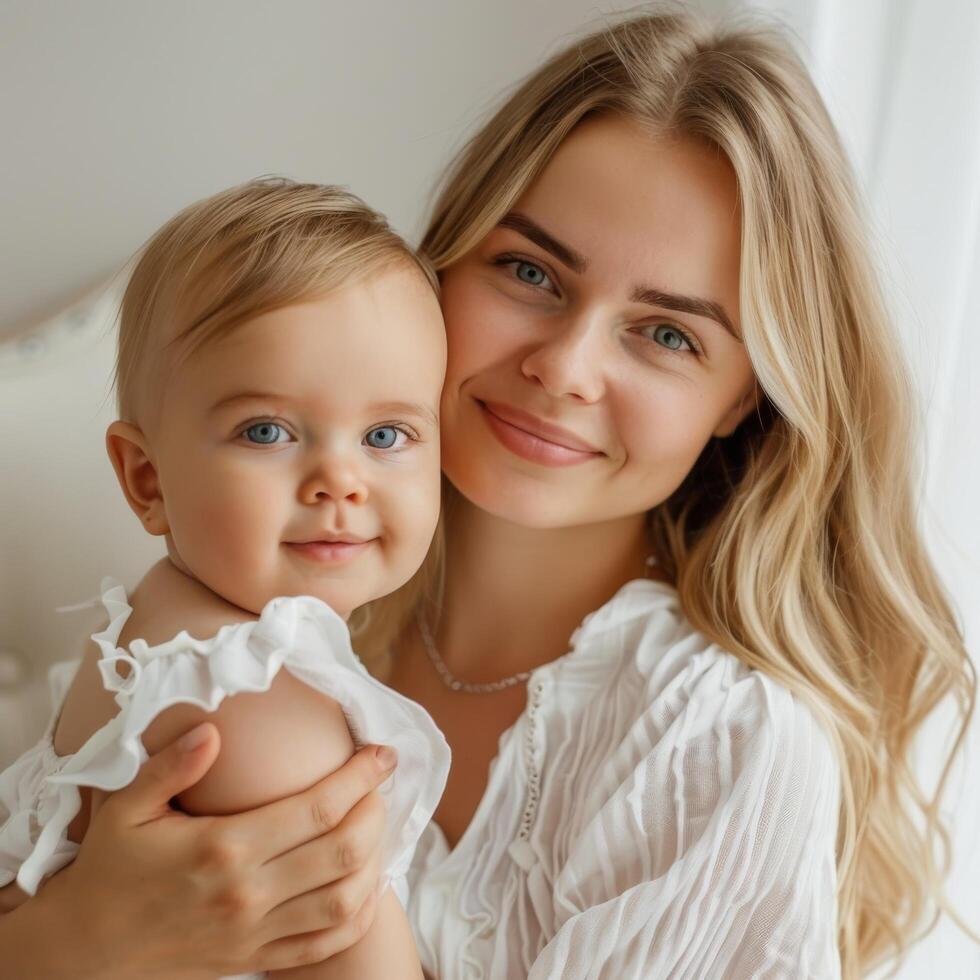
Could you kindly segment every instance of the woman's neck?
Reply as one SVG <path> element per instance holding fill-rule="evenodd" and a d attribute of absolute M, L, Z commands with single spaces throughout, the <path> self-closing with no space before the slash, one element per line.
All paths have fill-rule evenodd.
<path fill-rule="evenodd" d="M 447 516 L 447 572 L 443 611 L 436 639 L 442 656 L 457 676 L 473 682 L 496 679 L 536 667 L 566 653 L 570 636 L 586 615 L 603 604 L 627 581 L 644 576 L 649 549 L 643 530 L 643 514 L 594 525 L 548 529 L 530 529 L 502 520 L 458 498 Z"/>

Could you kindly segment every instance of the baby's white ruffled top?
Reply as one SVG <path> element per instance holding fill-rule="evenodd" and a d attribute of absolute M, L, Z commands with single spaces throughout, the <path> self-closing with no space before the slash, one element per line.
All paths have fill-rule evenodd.
<path fill-rule="evenodd" d="M 99 665 L 105 687 L 113 692 L 120 712 L 72 755 L 56 756 L 52 741 L 58 710 L 40 741 L 0 775 L 0 887 L 15 879 L 23 890 L 33 895 L 42 879 L 71 862 L 79 847 L 67 839 L 67 827 L 79 810 L 81 785 L 111 791 L 129 785 L 147 758 L 140 735 L 165 708 L 188 702 L 211 712 L 230 694 L 266 691 L 281 668 L 337 701 L 342 706 L 356 746 L 373 742 L 391 745 L 398 751 L 398 766 L 380 790 L 386 804 L 383 876 L 405 903 L 405 876 L 416 845 L 441 796 L 449 770 L 450 752 L 445 740 L 425 709 L 372 678 L 353 652 L 346 623 L 324 602 L 309 596 L 275 598 L 266 605 L 257 620 L 225 625 L 210 639 L 198 640 L 183 631 L 169 641 L 151 647 L 137 638 L 125 650 L 116 644 L 131 611 L 123 587 L 108 578 L 102 584 L 102 601 L 109 616 L 109 626 L 92 637 L 101 649 Z M 59 707 L 79 661 L 52 676 L 55 706 Z M 119 662 L 129 665 L 127 676 L 119 675 Z"/>

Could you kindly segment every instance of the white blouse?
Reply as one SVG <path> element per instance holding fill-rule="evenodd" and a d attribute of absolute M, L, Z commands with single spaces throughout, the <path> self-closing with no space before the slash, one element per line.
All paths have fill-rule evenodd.
<path fill-rule="evenodd" d="M 408 872 L 409 912 L 425 971 L 438 980 L 529 978 L 533 980 L 685 980 L 747 980 L 751 978 L 838 978 L 835 840 L 841 775 L 830 741 L 807 707 L 771 678 L 749 668 L 693 630 L 680 609 L 677 591 L 666 583 L 638 580 L 629 583 L 575 631 L 568 654 L 532 672 L 524 714 L 501 737 L 486 791 L 465 833 L 452 851 L 434 821 L 424 831 Z"/>

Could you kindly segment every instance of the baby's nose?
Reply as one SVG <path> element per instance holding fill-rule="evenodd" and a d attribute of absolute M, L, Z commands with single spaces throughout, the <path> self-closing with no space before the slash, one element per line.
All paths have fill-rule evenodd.
<path fill-rule="evenodd" d="M 368 492 L 366 483 L 353 464 L 337 458 L 324 462 L 314 468 L 300 485 L 299 496 L 303 503 L 313 505 L 324 502 L 345 500 L 350 503 L 362 503 L 367 500 Z"/>

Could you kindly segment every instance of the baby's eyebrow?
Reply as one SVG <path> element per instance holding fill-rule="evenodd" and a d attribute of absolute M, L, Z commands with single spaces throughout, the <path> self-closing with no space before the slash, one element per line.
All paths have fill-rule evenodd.
<path fill-rule="evenodd" d="M 434 426 L 438 426 L 438 419 L 433 407 L 419 403 L 400 401 L 374 403 L 368 411 L 386 414 L 405 415 L 414 415 L 430 423 Z"/>
<path fill-rule="evenodd" d="M 420 403 L 398 400 L 374 403 L 366 410 L 372 414 L 413 415 L 438 428 L 438 419 L 435 411 L 431 406 Z M 211 406 L 209 412 L 213 413 L 226 408 L 238 402 L 262 400 L 288 404 L 296 400 L 280 393 L 251 391 L 226 396 Z"/>
<path fill-rule="evenodd" d="M 239 393 L 224 397 L 215 403 L 210 407 L 209 412 L 214 412 L 227 407 L 239 401 L 249 401 L 262 400 L 282 402 L 290 402 L 293 400 L 287 396 L 276 393 L 252 391 Z"/>

